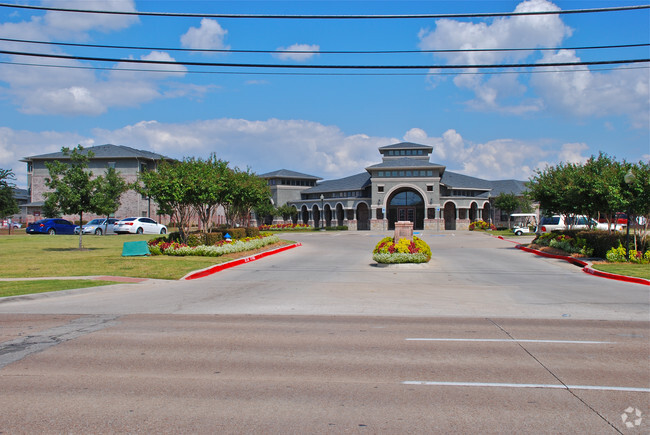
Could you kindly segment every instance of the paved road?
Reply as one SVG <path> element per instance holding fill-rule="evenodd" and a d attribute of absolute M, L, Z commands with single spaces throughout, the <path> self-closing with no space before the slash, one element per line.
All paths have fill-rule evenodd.
<path fill-rule="evenodd" d="M 435 253 L 429 266 L 379 268 L 372 265 L 369 252 L 382 235 L 377 233 L 292 235 L 304 246 L 189 283 L 156 281 L 3 300 L 0 309 L 0 433 L 113 433 L 117 432 L 202 433 L 443 433 L 648 433 L 650 428 L 650 334 L 648 287 L 594 277 L 567 263 L 536 257 L 513 248 L 513 244 L 477 233 L 422 234 Z"/>
<path fill-rule="evenodd" d="M 492 319 L 342 316 L 133 315 L 115 318 L 105 316 L 59 317 L 57 326 L 47 315 L 5 315 L 1 319 L 14 325 L 13 334 L 30 325 L 30 340 L 12 340 L 13 344 L 28 352 L 30 346 L 51 346 L 0 369 L 0 433 L 450 433 L 647 433 L 650 426 L 644 419 L 633 432 L 626 430 L 621 416 L 630 406 L 648 416 L 648 327 L 646 323 L 563 320 Z"/>
<path fill-rule="evenodd" d="M 156 313 L 181 314 L 274 314 L 452 316 L 595 319 L 604 320 L 647 320 L 650 309 L 647 286 L 604 279 L 586 274 L 579 268 L 563 261 L 543 258 L 515 249 L 514 244 L 478 233 L 424 233 L 423 238 L 432 246 L 433 258 L 429 264 L 381 268 L 375 266 L 370 253 L 382 235 L 378 233 L 356 232 L 352 233 L 299 233 L 289 237 L 303 243 L 302 247 L 233 268 L 200 280 L 184 282 L 153 281 L 137 284 L 125 284 L 39 296 L 15 299 L 0 304 L 0 313 L 115 314 Z"/>

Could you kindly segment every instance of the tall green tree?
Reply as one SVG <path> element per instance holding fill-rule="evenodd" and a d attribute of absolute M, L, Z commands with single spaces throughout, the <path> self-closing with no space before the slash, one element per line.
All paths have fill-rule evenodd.
<path fill-rule="evenodd" d="M 99 193 L 102 181 L 93 177 L 92 173 L 87 169 L 89 160 L 95 155 L 90 151 L 84 152 L 84 148 L 80 144 L 71 150 L 66 147 L 61 148 L 63 153 L 70 160 L 65 163 L 58 160 L 46 163 L 50 177 L 45 179 L 46 186 L 53 191 L 45 193 L 45 199 L 46 207 L 51 210 L 59 210 L 66 214 L 78 215 L 80 224 L 82 226 L 84 213 L 98 213 L 97 205 L 93 197 Z M 79 231 L 79 249 L 83 248 L 82 241 L 83 231 Z"/>
<path fill-rule="evenodd" d="M 204 232 L 208 231 L 209 223 L 219 205 L 223 204 L 230 200 L 230 195 L 228 182 L 230 178 L 230 170 L 228 166 L 228 162 L 218 159 L 213 152 L 207 160 L 190 158 L 185 160 L 182 164 L 188 165 L 188 172 L 192 178 L 191 182 L 194 187 L 189 193 L 190 197 L 189 199 L 201 223 Z"/>
<path fill-rule="evenodd" d="M 494 203 L 495 207 L 507 213 L 508 215 L 508 228 L 510 228 L 511 220 L 510 214 L 520 207 L 520 201 L 518 197 L 513 193 L 508 193 L 502 192 L 495 198 Z"/>
<path fill-rule="evenodd" d="M 152 198 L 159 207 L 159 212 L 170 215 L 173 221 L 177 222 L 182 241 L 186 241 L 189 233 L 191 219 L 194 211 L 193 204 L 193 198 L 195 186 L 195 176 L 191 173 L 192 167 L 186 162 L 181 162 L 162 160 L 155 171 L 146 171 L 140 172 L 137 183 L 134 187 L 138 192 Z"/>
<path fill-rule="evenodd" d="M 248 169 L 245 171 L 236 168 L 231 171 L 229 181 L 229 201 L 224 204 L 227 219 L 230 224 L 235 224 L 236 220 L 246 226 L 250 225 L 250 214 L 252 210 L 259 209 L 263 213 L 270 210 L 271 205 L 270 201 L 271 193 L 266 180 L 259 177 Z"/>
<path fill-rule="evenodd" d="M 14 195 L 14 190 L 15 186 L 12 180 L 15 180 L 15 174 L 10 170 L 0 168 L 0 219 L 4 219 L 15 214 L 20 212 L 17 202 Z M 9 233 L 11 233 L 12 225 L 9 225 Z"/>
<path fill-rule="evenodd" d="M 109 167 L 105 175 L 96 179 L 96 190 L 91 200 L 95 213 L 108 217 L 119 209 L 121 196 L 129 189 L 129 185 L 117 172 L 115 168 Z M 106 219 L 103 233 L 105 236 L 108 224 Z"/>

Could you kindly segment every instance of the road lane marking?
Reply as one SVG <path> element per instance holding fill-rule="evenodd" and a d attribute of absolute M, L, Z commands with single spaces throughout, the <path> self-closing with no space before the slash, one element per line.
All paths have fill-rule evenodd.
<path fill-rule="evenodd" d="M 579 390 L 615 391 L 634 392 L 645 392 L 650 393 L 650 388 L 632 387 L 606 386 L 576 385 L 548 384 L 528 384 L 506 383 L 463 382 L 424 381 L 404 381 L 400 384 L 407 385 L 440 386 L 473 387 L 511 388 L 535 388 L 556 389 Z"/>
<path fill-rule="evenodd" d="M 533 339 L 475 339 L 453 338 L 406 338 L 405 341 L 426 341 L 449 342 L 504 342 L 527 343 L 546 343 L 569 344 L 616 344 L 616 342 L 604 341 L 588 341 L 566 340 L 555 340 Z"/>

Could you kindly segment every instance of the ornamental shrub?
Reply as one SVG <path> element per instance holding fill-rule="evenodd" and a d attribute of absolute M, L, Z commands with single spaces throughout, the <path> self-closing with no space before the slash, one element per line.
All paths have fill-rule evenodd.
<path fill-rule="evenodd" d="M 606 259 L 611 262 L 626 262 L 626 248 L 619 243 L 618 247 L 610 249 L 606 254 Z M 644 255 L 642 252 L 633 249 L 629 249 L 629 256 L 630 262 L 635 263 L 642 264 L 646 264 L 650 263 L 650 250 L 646 251 Z"/>
<path fill-rule="evenodd" d="M 246 237 L 258 237 L 260 234 L 260 229 L 257 227 L 248 227 L 245 229 L 246 233 Z"/>
<path fill-rule="evenodd" d="M 395 243 L 393 238 L 389 237 L 385 237 L 378 243 L 373 251 L 373 259 L 379 263 L 421 263 L 428 262 L 431 257 L 431 251 L 428 245 L 422 240 L 414 236 L 413 241 L 404 238 L 400 239 Z"/>

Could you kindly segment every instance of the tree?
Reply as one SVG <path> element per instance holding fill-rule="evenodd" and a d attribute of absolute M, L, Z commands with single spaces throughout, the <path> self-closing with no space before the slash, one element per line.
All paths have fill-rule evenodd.
<path fill-rule="evenodd" d="M 507 193 L 501 192 L 495 199 L 494 203 L 495 207 L 505 212 L 509 215 L 515 211 L 520 205 L 520 201 L 518 197 L 513 193 Z M 510 216 L 508 216 L 508 228 L 510 228 Z"/>
<path fill-rule="evenodd" d="M 251 211 L 258 208 L 264 212 L 271 206 L 270 201 L 271 193 L 266 181 L 253 173 L 248 168 L 245 172 L 236 168 L 230 172 L 229 185 L 229 201 L 224 204 L 227 220 L 233 225 L 237 220 L 247 227 L 250 222 L 250 215 Z"/>
<path fill-rule="evenodd" d="M 177 222 L 182 241 L 186 241 L 189 233 L 190 221 L 193 214 L 193 198 L 195 186 L 195 179 L 191 173 L 192 167 L 185 162 L 168 161 L 163 160 L 158 166 L 156 171 L 145 171 L 140 173 L 138 178 L 139 183 L 134 186 L 137 192 L 152 198 L 157 204 L 161 213 L 168 214 Z"/>
<path fill-rule="evenodd" d="M 10 216 L 20 212 L 17 202 L 14 195 L 14 189 L 15 185 L 9 180 L 15 180 L 15 175 L 11 170 L 1 169 L 0 167 L 0 219 L 4 219 Z M 9 228 L 9 235 L 11 232 L 12 226 L 10 223 Z"/>
<path fill-rule="evenodd" d="M 228 182 L 230 169 L 228 167 L 228 162 L 216 158 L 214 153 L 206 160 L 190 158 L 181 163 L 189 166 L 187 171 L 192 178 L 192 183 L 195 187 L 190 192 L 190 201 L 202 224 L 203 231 L 207 232 L 210 221 L 216 210 L 219 205 L 223 204 L 229 200 Z"/>
<path fill-rule="evenodd" d="M 298 211 L 297 211 L 296 207 L 288 204 L 285 204 L 277 208 L 277 214 L 281 216 L 286 221 L 291 219 L 292 221 L 298 215 Z"/>
<path fill-rule="evenodd" d="M 80 144 L 71 150 L 66 147 L 62 148 L 62 153 L 70 159 L 69 164 L 57 160 L 45 163 L 50 177 L 45 179 L 46 186 L 53 191 L 45 193 L 46 208 L 50 210 L 59 210 L 66 214 L 79 215 L 79 223 L 83 225 L 83 212 L 98 213 L 97 204 L 93 198 L 100 193 L 102 181 L 100 177 L 93 179 L 92 173 L 86 170 L 88 166 L 88 161 L 95 155 L 90 151 L 84 153 L 84 149 Z M 83 248 L 82 241 L 83 231 L 79 231 L 79 249 Z"/>
<path fill-rule="evenodd" d="M 104 177 L 98 177 L 96 180 L 96 191 L 91 200 L 96 213 L 108 217 L 112 214 L 119 208 L 121 195 L 129 189 L 129 185 L 125 181 L 116 171 L 114 167 L 109 167 Z M 103 234 L 106 234 L 108 219 L 105 222 Z"/>

